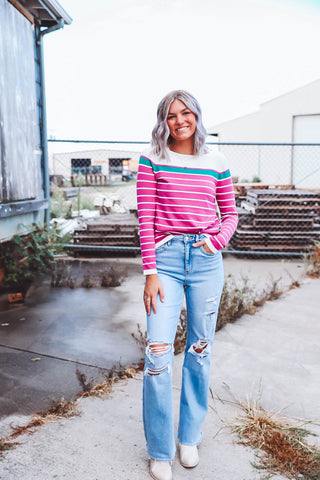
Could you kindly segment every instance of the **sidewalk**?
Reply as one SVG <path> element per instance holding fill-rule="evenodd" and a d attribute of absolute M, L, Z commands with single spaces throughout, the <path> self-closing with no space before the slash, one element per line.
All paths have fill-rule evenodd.
<path fill-rule="evenodd" d="M 261 405 L 266 409 L 280 411 L 288 416 L 319 421 L 320 417 L 320 349 L 319 345 L 320 323 L 320 280 L 306 280 L 302 286 L 283 295 L 277 301 L 269 302 L 253 316 L 245 315 L 234 324 L 228 325 L 216 334 L 213 352 L 213 363 L 211 385 L 215 394 L 224 399 L 230 399 L 225 383 L 239 400 L 246 400 L 247 395 L 253 400 L 258 398 L 259 383 L 262 385 Z M 142 374 L 136 378 L 116 385 L 110 399 L 85 399 L 79 402 L 83 415 L 44 426 L 31 436 L 18 437 L 21 445 L 5 454 L 0 463 L 0 478 L 4 480 L 43 480 L 47 479 L 88 480 L 149 480 L 147 457 L 145 452 L 141 408 Z M 189 470 L 183 469 L 175 458 L 173 469 L 175 480 L 258 480 L 263 476 L 250 464 L 255 459 L 252 450 L 235 443 L 236 437 L 226 429 L 213 438 L 222 426 L 218 415 L 210 408 L 204 425 L 203 440 L 199 449 L 201 460 L 197 468 Z M 180 389 L 180 374 L 183 358 L 181 354 L 175 358 L 173 382 L 174 399 L 177 417 Z M 210 404 L 218 410 L 220 417 L 231 421 L 237 411 L 236 407 L 210 400 Z M 0 420 L 1 436 L 10 431 L 9 424 L 26 424 L 29 418 L 12 416 Z M 320 435 L 320 428 L 311 424 L 310 429 Z M 283 477 L 273 476 L 278 480 Z"/>

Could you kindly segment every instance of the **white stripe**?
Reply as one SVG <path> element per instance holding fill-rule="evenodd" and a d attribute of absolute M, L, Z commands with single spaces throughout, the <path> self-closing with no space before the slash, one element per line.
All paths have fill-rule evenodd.
<path fill-rule="evenodd" d="M 158 184 L 166 184 L 180 186 L 182 185 L 194 187 L 195 185 L 193 184 L 184 183 L 184 180 L 186 179 L 181 179 L 181 183 L 176 183 L 169 181 L 171 182 L 166 181 L 166 179 L 159 178 L 157 181 Z M 200 182 L 202 182 L 207 186 L 211 188 L 213 187 L 213 183 L 208 180 L 195 179 L 191 179 L 187 177 L 188 183 L 189 181 L 194 182 L 196 182 L 196 187 Z M 170 180 L 172 179 L 171 177 Z"/>
<path fill-rule="evenodd" d="M 176 212 L 163 210 L 157 209 L 157 213 L 160 212 L 167 213 L 169 215 L 183 214 L 184 215 L 197 215 L 197 212 Z M 213 213 L 208 215 L 209 214 L 206 214 L 202 213 L 201 216 L 213 217 Z"/>
<path fill-rule="evenodd" d="M 167 192 L 184 193 L 190 195 L 202 195 L 209 196 L 213 198 L 215 198 L 214 195 L 211 194 L 207 192 L 200 192 L 181 190 L 175 190 L 159 188 L 158 191 L 162 193 L 163 192 Z M 172 197 L 170 196 L 170 198 L 174 198 Z M 193 198 L 192 199 L 193 201 Z"/>
<path fill-rule="evenodd" d="M 172 177 L 166 177 L 170 179 L 174 178 L 174 174 L 175 175 L 182 175 L 185 177 L 192 175 L 196 176 L 203 177 L 215 178 L 215 176 L 210 174 L 202 173 L 187 172 L 185 171 L 185 167 L 175 167 L 177 168 L 181 168 L 181 173 L 179 172 L 172 172 L 160 169 L 156 172 L 155 171 L 155 175 L 161 173 L 169 174 L 173 175 Z M 218 174 L 223 172 L 218 172 L 214 170 L 214 172 Z M 192 169 L 196 169 L 196 167 L 189 167 Z M 178 176 L 175 178 L 179 178 Z M 215 179 L 218 180 L 220 179 Z"/>
<path fill-rule="evenodd" d="M 182 207 L 189 208 L 190 205 L 170 204 L 160 203 L 159 201 L 159 205 L 163 207 L 167 206 L 172 207 Z M 208 208 L 200 206 L 192 206 L 192 208 L 194 208 L 206 210 L 212 211 L 212 208 Z M 214 207 L 214 204 L 211 205 Z M 157 210 L 158 212 L 158 209 Z"/>
<path fill-rule="evenodd" d="M 174 197 L 162 196 L 158 195 L 158 198 L 162 198 L 168 200 L 180 200 L 180 201 L 184 199 L 180 197 Z M 193 203 L 193 201 L 204 202 L 209 200 L 203 199 L 198 199 L 194 198 L 190 199 L 191 198 L 186 198 L 186 200 L 191 200 Z"/>
<path fill-rule="evenodd" d="M 182 226 L 181 227 L 176 225 L 170 225 L 169 223 L 167 224 L 162 224 L 157 222 L 156 224 L 157 228 L 159 226 L 167 227 L 166 228 L 179 229 L 186 228 Z M 201 222 L 200 221 L 198 226 L 188 226 L 188 229 L 195 229 L 199 230 L 201 227 L 200 223 L 203 223 Z M 205 222 L 203 222 L 205 227 L 206 225 L 207 227 L 207 223 Z"/>

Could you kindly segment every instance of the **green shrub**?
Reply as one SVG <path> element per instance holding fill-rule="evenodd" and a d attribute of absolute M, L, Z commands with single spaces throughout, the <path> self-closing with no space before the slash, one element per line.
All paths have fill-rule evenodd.
<path fill-rule="evenodd" d="M 21 236 L 15 235 L 8 244 L 4 257 L 4 262 L 5 274 L 3 280 L 3 285 L 24 292 L 35 279 L 42 275 L 51 271 L 55 263 L 54 254 L 59 253 L 63 250 L 63 245 L 66 239 L 58 237 L 56 229 L 51 229 L 50 236 L 45 228 L 40 228 L 35 224 L 32 226 L 33 230 L 26 235 Z"/>

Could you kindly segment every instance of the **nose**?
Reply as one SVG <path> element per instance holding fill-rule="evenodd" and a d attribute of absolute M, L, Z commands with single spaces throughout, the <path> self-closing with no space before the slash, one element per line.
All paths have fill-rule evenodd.
<path fill-rule="evenodd" d="M 178 114 L 176 118 L 177 125 L 178 124 L 182 124 L 183 122 L 183 115 L 179 114 Z"/>

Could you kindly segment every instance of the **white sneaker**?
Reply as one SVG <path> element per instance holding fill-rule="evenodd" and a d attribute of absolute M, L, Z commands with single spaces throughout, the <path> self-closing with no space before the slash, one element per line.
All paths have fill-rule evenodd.
<path fill-rule="evenodd" d="M 180 449 L 179 447 L 180 457 L 180 463 L 183 467 L 190 468 L 195 467 L 199 462 L 199 458 L 197 445 L 190 446 L 186 445 L 184 445 L 180 443 Z"/>
<path fill-rule="evenodd" d="M 172 475 L 171 462 L 169 461 L 159 461 L 154 459 L 150 459 L 150 473 L 151 477 L 155 480 L 172 480 Z"/>

